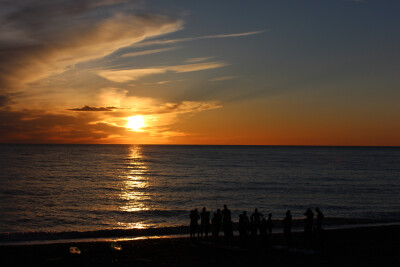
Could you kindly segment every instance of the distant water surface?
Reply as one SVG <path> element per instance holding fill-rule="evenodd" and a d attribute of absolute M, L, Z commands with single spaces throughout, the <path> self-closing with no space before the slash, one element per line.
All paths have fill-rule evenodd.
<path fill-rule="evenodd" d="M 291 209 L 294 217 L 302 217 L 306 208 L 319 206 L 327 216 L 360 219 L 374 219 L 392 222 L 400 221 L 400 147 L 329 147 L 217 146 L 97 145 L 0 145 L 0 233 L 33 232 L 88 231 L 110 229 L 141 228 L 184 225 L 188 224 L 188 210 L 205 206 L 214 210 L 226 204 L 231 208 L 235 222 L 239 213 L 244 210 L 251 212 L 256 206 L 263 214 L 272 213 L 275 218 L 282 218 L 287 209 Z"/>

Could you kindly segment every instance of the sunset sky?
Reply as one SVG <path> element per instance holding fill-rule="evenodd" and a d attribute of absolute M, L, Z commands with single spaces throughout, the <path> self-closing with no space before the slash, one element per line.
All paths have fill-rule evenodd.
<path fill-rule="evenodd" d="M 262 1 L 228 0 L 151 0 L 147 1 L 109 0 L 0 0 L 0 143 L 88 143 L 111 144 L 205 144 L 300 145 L 400 145 L 400 1 L 364 0 L 266 0 Z"/>

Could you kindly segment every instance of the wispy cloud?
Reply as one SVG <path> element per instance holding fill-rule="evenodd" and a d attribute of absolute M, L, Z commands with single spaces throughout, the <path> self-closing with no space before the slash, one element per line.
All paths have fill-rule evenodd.
<path fill-rule="evenodd" d="M 196 37 L 191 37 L 176 39 L 159 40 L 145 41 L 135 44 L 135 47 L 141 47 L 153 45 L 175 44 L 177 43 L 186 42 L 205 39 L 210 39 L 227 38 L 231 38 L 247 36 L 260 34 L 264 32 L 265 32 L 265 30 L 261 30 L 259 31 L 252 31 L 240 33 L 227 34 L 211 35 L 202 36 Z"/>
<path fill-rule="evenodd" d="M 167 72 L 167 68 L 147 68 L 146 69 L 142 69 L 120 70 L 109 70 L 97 71 L 98 75 L 111 81 L 120 83 L 137 80 L 138 79 L 142 77 L 155 74 L 159 74 Z"/>
<path fill-rule="evenodd" d="M 230 80 L 238 78 L 237 76 L 221 76 L 223 77 L 218 77 L 208 80 L 212 82 L 221 81 Z"/>
<path fill-rule="evenodd" d="M 183 102 L 173 103 L 167 103 L 157 106 L 151 107 L 141 111 L 143 115 L 144 114 L 154 114 L 177 113 L 181 114 L 183 113 L 187 113 L 200 112 L 206 110 L 222 108 L 222 105 L 215 101 L 204 102 L 198 101 L 181 101 Z"/>
<path fill-rule="evenodd" d="M 179 47 L 171 47 L 167 48 L 164 48 L 148 50 L 135 52 L 127 53 L 122 55 L 122 57 L 135 57 L 139 56 L 148 55 L 152 54 L 165 52 L 177 49 Z"/>
<path fill-rule="evenodd" d="M 184 79 L 179 79 L 181 80 L 166 80 L 154 82 L 148 82 L 143 84 L 147 84 L 151 85 L 152 84 L 161 85 L 170 83 L 175 82 L 175 83 L 184 81 Z"/>
<path fill-rule="evenodd" d="M 182 73 L 189 72 L 200 71 L 218 68 L 224 67 L 228 65 L 223 62 L 204 62 L 206 63 L 189 64 L 170 66 L 157 67 L 141 69 L 119 70 L 106 70 L 96 71 L 97 74 L 102 77 L 114 82 L 122 83 L 130 81 L 136 80 L 145 76 L 165 73 L 169 71 L 176 73 Z"/>
<path fill-rule="evenodd" d="M 219 68 L 229 65 L 223 62 L 206 62 L 204 63 L 190 64 L 173 66 L 167 67 L 167 69 L 178 73 L 188 72 L 199 71 L 207 70 L 212 69 Z"/>
<path fill-rule="evenodd" d="M 115 116 L 126 117 L 133 112 L 137 115 L 149 115 L 169 113 L 183 113 L 199 111 L 216 108 L 220 108 L 221 106 L 217 101 L 196 101 L 164 102 L 155 98 L 145 97 L 130 96 L 127 90 L 123 90 L 115 88 L 104 88 L 99 98 L 101 106 L 111 106 L 115 110 L 111 116 Z"/>
<path fill-rule="evenodd" d="M 227 34 L 213 35 L 209 35 L 201 37 L 198 38 L 202 39 L 206 39 L 223 38 L 227 38 L 240 37 L 253 35 L 257 34 L 261 34 L 261 33 L 265 32 L 265 30 L 261 30 L 259 31 L 254 31 L 239 33 Z"/>
<path fill-rule="evenodd" d="M 190 63 L 194 63 L 206 61 L 211 59 L 214 57 L 199 57 L 197 58 L 191 58 L 186 60 L 185 62 Z"/>

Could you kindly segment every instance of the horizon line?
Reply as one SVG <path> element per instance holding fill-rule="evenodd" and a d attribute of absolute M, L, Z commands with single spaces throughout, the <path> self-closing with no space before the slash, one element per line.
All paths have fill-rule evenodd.
<path fill-rule="evenodd" d="M 90 143 L 1 143 L 0 141 L 0 145 L 114 145 L 116 146 L 121 145 L 125 146 L 129 145 L 130 146 L 134 145 L 147 146 L 259 146 L 282 147 L 400 147 L 400 145 L 277 145 L 257 144 L 259 145 L 253 144 L 127 144 L 129 143 L 124 144 L 102 143 L 104 144 Z"/>

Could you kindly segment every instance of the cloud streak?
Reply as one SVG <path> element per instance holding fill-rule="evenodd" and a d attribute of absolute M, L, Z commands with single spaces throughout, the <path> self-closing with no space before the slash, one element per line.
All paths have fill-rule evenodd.
<path fill-rule="evenodd" d="M 217 109 L 222 108 L 222 105 L 215 101 L 206 102 L 196 101 L 184 101 L 176 103 L 167 103 L 142 110 L 141 109 L 140 113 L 145 115 L 174 114 L 195 113 L 207 110 L 213 109 Z"/>
<path fill-rule="evenodd" d="M 158 67 L 141 69 L 119 70 L 103 70 L 95 72 L 100 76 L 114 82 L 121 83 L 132 81 L 136 80 L 145 76 L 157 74 L 162 74 L 167 72 L 182 73 L 199 71 L 208 70 L 223 67 L 229 65 L 223 62 L 209 62 L 193 64 L 189 64 L 170 66 Z"/>
<path fill-rule="evenodd" d="M 173 50 L 175 50 L 179 47 L 171 47 L 169 48 L 165 48 L 149 50 L 134 52 L 124 54 L 120 57 L 135 57 L 140 56 L 153 54 L 165 52 Z"/>
<path fill-rule="evenodd" d="M 107 112 L 112 111 L 118 108 L 114 107 L 93 107 L 85 105 L 81 108 L 76 108 L 68 109 L 66 110 L 75 111 L 105 111 Z"/>
<path fill-rule="evenodd" d="M 265 32 L 265 30 L 261 30 L 259 31 L 253 31 L 238 33 L 228 34 L 210 35 L 195 37 L 191 37 L 176 39 L 161 40 L 143 41 L 139 43 L 135 44 L 135 47 L 141 47 L 155 45 L 175 44 L 177 43 L 186 42 L 205 39 L 213 39 L 228 38 L 232 38 L 248 36 L 260 34 L 264 32 Z"/>
<path fill-rule="evenodd" d="M 238 78 L 237 76 L 221 76 L 223 77 L 218 77 L 208 80 L 212 82 L 223 81 L 230 80 Z"/>
<path fill-rule="evenodd" d="M 137 80 L 138 79 L 142 77 L 157 74 L 165 73 L 168 69 L 164 68 L 148 68 L 144 69 L 140 69 L 122 70 L 109 70 L 97 71 L 96 73 L 100 76 L 114 82 L 120 83 Z"/>
<path fill-rule="evenodd" d="M 185 62 L 190 63 L 194 63 L 206 61 L 211 59 L 214 57 L 200 57 L 198 58 L 191 58 L 186 60 Z"/>

